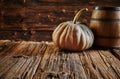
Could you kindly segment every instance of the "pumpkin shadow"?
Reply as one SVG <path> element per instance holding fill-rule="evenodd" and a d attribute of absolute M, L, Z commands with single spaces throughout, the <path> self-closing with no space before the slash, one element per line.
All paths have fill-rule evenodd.
<path fill-rule="evenodd" d="M 81 53 L 88 51 L 93 49 L 89 49 L 77 51 L 67 50 L 63 49 L 59 49 L 58 52 L 62 54 L 74 54 L 72 53 L 76 54 Z"/>
<path fill-rule="evenodd" d="M 112 50 L 112 49 L 115 49 L 115 48 L 111 48 L 111 47 L 100 47 L 100 46 L 92 46 L 91 48 L 88 49 L 82 50 L 81 51 L 72 51 L 72 50 L 59 49 L 58 52 L 63 54 L 70 54 L 70 53 L 82 53 L 85 52 L 86 53 L 87 51 L 91 51 L 91 50 Z M 119 47 L 118 49 L 120 49 Z M 117 48 L 116 48 L 117 49 Z"/>
<path fill-rule="evenodd" d="M 98 46 L 94 46 L 91 48 L 89 49 L 98 50 L 111 50 L 116 49 L 120 49 L 120 47 L 110 47 Z"/>

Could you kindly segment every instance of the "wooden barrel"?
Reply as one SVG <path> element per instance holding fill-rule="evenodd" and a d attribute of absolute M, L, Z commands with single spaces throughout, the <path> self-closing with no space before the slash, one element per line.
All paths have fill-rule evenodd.
<path fill-rule="evenodd" d="M 90 23 L 90 27 L 93 31 L 95 36 L 95 43 L 93 43 L 97 46 L 108 47 L 120 48 L 120 7 L 105 7 L 98 6 L 94 7 L 94 11 L 93 9 L 91 20 Z"/>

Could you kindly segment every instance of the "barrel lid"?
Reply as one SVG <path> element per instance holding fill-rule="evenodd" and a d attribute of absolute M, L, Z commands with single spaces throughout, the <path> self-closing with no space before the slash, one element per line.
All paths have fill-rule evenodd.
<path fill-rule="evenodd" d="M 110 6 L 112 7 L 108 6 L 96 6 L 92 9 L 97 10 L 120 10 L 120 7 L 116 7 L 114 6 L 115 7 Z"/>

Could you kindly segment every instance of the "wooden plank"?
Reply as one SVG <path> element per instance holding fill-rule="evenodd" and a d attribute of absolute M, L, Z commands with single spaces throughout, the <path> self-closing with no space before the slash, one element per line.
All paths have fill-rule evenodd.
<path fill-rule="evenodd" d="M 54 0 L 39 0 L 41 1 L 37 0 L 28 0 L 29 3 L 42 3 L 40 2 L 44 3 L 43 2 L 45 3 L 50 2 L 55 3 L 53 2 L 60 3 L 74 3 L 72 2 L 78 3 L 82 3 L 89 2 L 89 0 L 80 0 L 82 1 L 76 0 L 75 1 L 69 0 L 71 1 L 66 0 L 62 0 L 58 1 Z"/>
<path fill-rule="evenodd" d="M 32 79 L 34 75 L 39 64 L 41 58 L 37 56 L 38 57 L 32 57 L 32 60 L 31 61 L 24 71 L 21 76 L 21 78 L 30 79 Z M 23 67 L 24 67 L 24 66 L 23 65 Z"/>
<path fill-rule="evenodd" d="M 34 44 L 36 44 L 36 46 L 35 48 L 31 53 L 32 56 L 37 56 L 39 53 L 42 47 L 42 44 L 38 42 Z"/>
<path fill-rule="evenodd" d="M 120 63 L 119 59 L 111 53 L 111 50 L 96 50 L 91 49 L 83 51 L 77 52 L 68 51 L 62 50 L 55 46 L 54 43 L 50 42 L 40 42 L 24 41 L 18 42 L 12 41 L 10 42 L 15 44 L 11 44 L 9 43 L 7 44 L 9 47 L 8 49 L 6 48 L 6 53 L 4 49 L 4 52 L 7 54 L 2 55 L 1 53 L 0 66 L 0 78 L 8 79 L 17 79 L 15 78 L 24 79 L 49 79 L 47 78 L 53 79 L 51 78 L 60 79 L 102 79 L 119 79 L 120 77 L 120 66 L 119 68 Z M 6 43 L 7 41 L 0 40 L 0 44 L 6 44 Z M 15 47 L 8 52 L 7 50 L 10 49 L 10 47 Z"/>
<path fill-rule="evenodd" d="M 13 42 L 7 45 L 9 46 L 3 51 L 1 51 L 0 55 L 0 59 L 3 58 L 3 57 L 8 55 L 9 56 L 12 52 L 14 49 L 19 43 L 15 43 L 15 41 L 13 44 Z"/>
<path fill-rule="evenodd" d="M 25 78 L 26 74 L 27 74 L 28 70 L 34 61 L 34 59 L 33 61 L 34 57 L 27 57 L 27 60 L 26 61 L 17 72 L 15 78 L 20 78 L 21 79 Z"/>
<path fill-rule="evenodd" d="M 20 44 L 13 48 L 15 49 L 11 52 L 10 56 L 14 56 L 12 55 L 16 56 L 17 54 L 17 56 L 21 55 L 19 56 L 25 55 L 26 51 L 29 46 L 29 44 L 23 41 L 20 43 Z"/>
<path fill-rule="evenodd" d="M 1 54 L 4 50 L 5 52 L 5 49 L 9 47 L 9 44 L 12 42 L 9 40 L 1 40 L 0 43 L 0 52 Z"/>
<path fill-rule="evenodd" d="M 95 67 L 97 65 L 96 63 L 94 67 L 94 65 L 91 59 L 88 54 L 88 53 L 92 53 L 88 51 L 83 51 L 83 54 L 82 51 L 80 55 L 79 53 L 81 64 L 82 62 L 82 65 L 86 74 L 87 79 L 92 79 L 90 78 L 95 79 L 97 79 L 102 78 L 102 77 L 100 73 Z M 96 51 L 96 53 L 97 53 L 97 52 Z M 96 56 L 95 55 L 95 57 L 96 57 Z"/>
<path fill-rule="evenodd" d="M 52 32 L 54 31 L 34 31 L 36 32 L 32 33 L 30 40 L 35 41 L 51 41 L 52 39 L 51 35 L 52 37 Z"/>
<path fill-rule="evenodd" d="M 81 62 L 82 60 L 81 64 L 83 67 L 82 66 L 83 70 L 82 73 L 84 73 L 88 76 L 86 76 L 89 79 L 103 78 L 107 79 L 112 78 L 117 79 L 115 78 L 119 78 L 119 76 L 117 76 L 115 72 L 114 73 L 113 71 L 112 73 L 113 69 L 109 68 L 109 70 L 106 70 L 106 63 L 104 63 L 104 59 L 103 61 L 100 56 L 99 57 L 99 53 L 97 56 L 98 51 L 94 52 L 94 51 L 89 52 L 89 51 L 87 52 L 87 51 L 82 55 L 81 54 L 80 56 L 81 61 L 80 59 Z M 47 63 L 45 64 L 43 69 L 40 68 L 40 72 L 44 74 L 42 74 L 38 76 L 40 77 L 42 75 L 42 78 L 56 78 L 60 77 L 61 79 L 66 78 L 64 79 L 69 78 L 71 78 L 69 77 L 77 79 L 78 77 L 78 79 L 80 78 L 85 79 L 82 77 L 85 77 L 85 76 L 81 77 L 83 76 L 80 76 L 81 73 L 80 72 L 80 71 L 77 73 L 77 72 L 75 73 L 76 72 L 74 71 L 78 71 L 73 68 L 75 68 L 80 66 L 80 65 L 80 62 L 79 64 L 79 65 L 78 65 L 77 60 L 80 60 L 73 56 L 77 56 L 78 55 L 72 54 L 70 54 L 73 59 L 70 58 L 70 62 L 68 63 L 71 65 L 68 65 L 67 66 L 66 61 L 68 58 L 65 58 L 69 56 L 68 54 L 64 55 L 63 53 L 60 57 L 64 57 L 60 59 L 63 59 L 59 62 L 63 63 L 61 65 L 59 64 L 60 69 L 63 74 L 62 73 L 62 77 L 60 73 L 53 71 L 51 71 L 52 66 L 55 66 L 54 62 L 53 64 L 54 57 L 51 57 L 51 55 L 47 57 L 47 60 L 50 60 L 49 63 Z M 71 68 L 70 72 L 71 72 L 75 72 L 74 73 L 71 73 L 64 72 L 67 70 L 69 72 L 70 67 Z M 109 51 L 106 52 L 108 52 L 106 56 L 111 55 Z M 57 69 L 58 68 L 52 68 L 57 71 L 59 70 L 59 68 Z M 96 58 L 98 58 L 100 61 L 99 60 L 97 64 Z M 77 64 L 77 65 L 74 66 L 73 63 L 74 65 L 74 60 L 75 60 L 75 64 Z M 83 56 L 84 58 L 83 60 L 83 58 L 81 60 L 81 57 Z M 88 54 L 87 53 L 91 53 L 91 56 Z M 102 71 L 102 75 L 101 73 L 101 70 L 103 70 L 105 71 Z M 90 59 L 93 58 L 94 58 L 95 55 L 95 59 Z M 37 77 L 34 78 L 37 79 Z M 80 68 L 81 71 L 82 69 Z M 78 74 L 79 74 L 80 75 L 76 75 Z M 57 61 L 56 63 L 58 63 Z M 77 69 L 79 69 L 78 67 Z M 99 69 L 100 67 L 100 71 Z M 116 71 L 118 69 L 115 70 Z M 62 71 L 63 69 L 64 71 Z M 59 77 L 58 75 L 59 73 Z M 58 59 L 58 56 L 57 57 Z M 79 57 L 77 57 L 78 58 L 79 58 Z M 51 58 L 53 59 L 50 59 Z M 71 64 L 70 63 L 71 61 Z M 105 66 L 105 69 L 104 68 Z M 102 68 L 104 69 L 101 69 Z M 110 74 L 112 75 L 109 75 Z"/>
<path fill-rule="evenodd" d="M 26 79 L 33 79 L 33 78 L 35 74 L 39 64 L 41 59 L 42 58 L 38 55 L 37 57 L 36 55 L 36 59 L 29 70 L 25 78 Z"/>
<path fill-rule="evenodd" d="M 24 55 L 31 56 L 32 56 L 33 51 L 35 51 L 37 46 L 37 44 L 32 42 L 30 42 L 30 44 L 27 48 L 27 49 L 24 53 L 26 54 Z"/>
<path fill-rule="evenodd" d="M 17 0 L 19 1 L 13 0 L 6 0 L 8 1 L 4 0 L 1 0 L 2 4 L 6 4 L 4 5 L 10 4 L 8 5 L 13 4 L 22 5 L 23 4 L 23 0 Z"/>
<path fill-rule="evenodd" d="M 17 63 L 18 59 L 14 60 L 13 58 L 9 57 L 8 56 L 8 60 L 5 62 L 1 64 L 0 65 L 0 78 L 3 79 L 4 79 L 6 72 L 8 71 Z M 2 58 L 5 59 L 7 57 Z"/>
<path fill-rule="evenodd" d="M 2 40 L 6 39 L 10 39 L 8 40 L 12 39 L 12 35 L 13 37 L 12 33 L 7 32 L 3 31 L 0 31 L 0 39 L 4 39 Z"/>
<path fill-rule="evenodd" d="M 112 49 L 111 51 L 114 56 L 120 60 L 120 50 L 118 49 Z"/>
<path fill-rule="evenodd" d="M 82 63 L 81 62 L 78 54 L 76 53 L 71 52 L 69 53 L 65 52 L 65 53 L 61 55 L 61 64 L 60 62 L 61 67 L 58 74 L 59 74 L 60 78 L 61 79 L 65 79 L 69 78 L 74 79 L 86 79 L 87 77 L 85 73 L 83 66 L 82 68 Z"/>
<path fill-rule="evenodd" d="M 67 4 L 71 5 L 69 4 L 74 5 L 70 3 L 82 4 L 91 3 L 91 2 L 98 3 L 96 2 L 100 3 L 104 3 L 102 2 L 107 3 L 117 3 L 120 1 L 118 0 L 99 0 L 101 1 L 92 0 L 88 1 L 90 0 L 80 0 L 82 1 L 77 0 L 71 1 L 73 0 L 67 1 L 69 0 L 62 0 L 58 1 L 54 0 L 17 0 L 19 1 L 13 0 L 7 0 L 9 1 L 2 0 L 2 2 L 1 0 L 2 4 L 8 4 L 21 5 L 26 5 L 24 4 L 29 5 L 35 5 L 33 6 L 41 4 L 44 5 L 42 4 L 46 5 L 47 3 L 47 5 L 54 4 L 55 6 L 56 3 L 60 5 L 63 4 Z"/>
<path fill-rule="evenodd" d="M 110 57 L 112 56 L 110 52 L 108 51 L 104 51 L 100 50 L 102 51 L 91 51 L 93 52 L 89 53 L 90 55 L 91 61 L 92 59 L 93 68 L 94 68 L 99 71 L 99 75 L 100 74 L 102 78 L 108 79 L 111 78 L 116 79 L 120 77 L 118 76 L 117 75 L 111 67 L 111 65 L 115 62 L 111 62 L 111 63 L 108 61 L 112 59 L 110 58 L 114 58 L 115 61 L 118 61 L 119 64 L 119 61 L 114 57 Z M 116 69 L 115 71 L 117 71 Z M 102 55 L 103 54 L 105 55 Z M 103 58 L 103 56 L 104 56 L 104 57 Z"/>
<path fill-rule="evenodd" d="M 105 63 L 108 62 L 110 66 L 110 68 L 108 71 L 111 72 L 112 72 L 112 76 L 114 73 L 114 76 L 117 78 L 115 79 L 120 78 L 120 74 L 119 76 L 120 72 L 119 70 L 120 68 L 119 66 L 117 68 L 117 64 L 118 65 L 120 65 L 120 63 L 117 63 L 120 61 L 110 53 L 107 51 L 108 52 L 103 52 L 99 55 L 103 56 L 100 58 L 106 59 L 106 61 L 104 60 Z M 111 69 L 111 71 L 109 71 L 110 69 Z"/>
<path fill-rule="evenodd" d="M 16 58 L 14 55 L 15 60 L 17 57 L 19 59 L 17 63 L 13 66 L 12 67 L 11 69 L 4 74 L 4 76 L 1 76 L 5 79 L 9 79 L 7 78 L 11 79 L 18 78 L 33 79 L 31 78 L 33 77 L 38 66 L 41 58 L 39 56 L 33 57 L 29 57 L 25 58 L 27 57 L 21 57 L 23 56 L 19 57 L 16 56 Z M 22 73 L 18 73 L 22 70 L 21 69 L 24 71 Z M 27 68 L 23 68 L 26 70 L 23 70 L 22 66 L 23 67 L 25 67 L 26 66 L 26 67 Z M 26 64 L 27 62 L 30 64 L 27 64 L 27 67 Z"/>
<path fill-rule="evenodd" d="M 5 45 L 11 42 L 10 40 L 0 40 L 0 45 Z"/>
<path fill-rule="evenodd" d="M 46 65 L 44 64 L 48 61 L 44 62 L 43 61 L 47 60 L 47 59 L 49 55 L 50 54 L 45 55 L 46 52 L 49 52 L 45 50 L 48 50 L 48 44 L 47 46 L 44 42 L 44 46 L 42 46 L 42 50 L 40 51 L 40 55 L 42 59 L 41 60 L 38 68 L 36 72 L 36 74 L 35 74 L 33 79 L 39 79 L 43 73 L 44 71 L 44 69 L 40 66 L 42 65 Z"/>
<path fill-rule="evenodd" d="M 47 5 L 45 6 L 35 6 L 31 7 L 19 8 L 6 8 L 2 11 L 4 12 L 3 17 L 4 18 L 2 22 L 3 22 L 3 23 L 0 29 L 3 30 L 11 30 L 15 29 L 24 30 L 25 28 L 28 29 L 37 27 L 38 30 L 38 26 L 41 30 L 40 26 L 41 28 L 45 27 L 50 28 L 56 27 L 59 23 L 66 21 L 72 20 L 75 14 L 78 10 L 79 9 L 84 8 L 82 7 L 86 7 L 90 8 L 90 10 L 91 12 L 91 8 L 90 7 L 86 5 L 80 6 L 79 5 L 75 6 L 54 6 L 56 5 L 51 6 L 50 5 L 51 9 Z M 86 12 L 86 13 L 82 15 L 80 19 L 81 19 L 82 22 L 87 21 L 86 23 L 88 23 L 90 18 L 90 12 L 88 12 Z M 84 19 L 82 19 L 81 18 L 83 18 L 84 16 Z M 71 8 L 72 7 L 74 8 Z"/>
<path fill-rule="evenodd" d="M 25 62 L 27 60 L 24 58 L 20 58 L 14 57 L 14 61 L 16 59 L 18 59 L 18 61 L 15 65 L 11 67 L 11 69 L 6 72 L 4 76 L 4 79 L 12 79 L 16 78 L 17 75 L 16 74 L 17 72 Z M 12 57 L 11 56 L 11 58 L 12 58 Z M 8 60 L 7 59 L 7 61 L 8 61 Z"/>
<path fill-rule="evenodd" d="M 37 30 L 33 29 L 35 30 L 29 30 L 21 31 L 23 30 L 19 31 L 21 30 L 16 31 L 18 30 L 14 31 L 16 30 L 10 31 L 11 30 L 5 31 L 0 31 L 0 39 L 3 40 L 17 40 L 15 41 L 20 40 L 18 41 L 23 40 L 29 41 L 27 40 L 38 41 L 51 41 L 52 39 L 52 37 L 51 36 L 53 31 L 49 30 L 48 31 L 46 30 L 45 32 L 45 29 L 41 30 Z"/>
<path fill-rule="evenodd" d="M 62 0 L 58 1 L 54 0 L 39 0 L 41 1 L 35 0 L 28 0 L 27 2 L 26 0 L 26 5 L 31 5 L 29 6 L 35 5 L 33 6 L 40 5 L 65 5 L 65 4 L 69 5 L 81 4 L 79 5 L 83 4 L 87 4 L 85 3 L 90 4 L 94 5 L 92 4 L 96 5 L 107 4 L 111 4 L 111 6 L 114 2 L 114 4 L 119 3 L 119 0 L 99 0 L 101 1 L 93 0 L 80 0 L 82 1 L 77 0 L 71 1 L 73 0 Z M 73 3 L 74 3 L 75 4 L 73 4 Z M 102 4 L 99 4 L 100 3 Z"/>
<path fill-rule="evenodd" d="M 42 79 L 49 78 L 56 78 L 60 77 L 57 75 L 58 71 L 58 67 L 56 65 L 59 63 L 55 62 L 57 63 L 53 63 L 58 59 L 55 57 L 59 57 L 57 56 L 58 54 L 58 52 L 54 52 L 57 50 L 55 49 L 54 48 L 53 44 L 49 44 L 48 47 L 51 49 L 46 50 L 45 54 L 44 55 L 42 60 L 41 61 L 40 66 L 41 64 L 41 68 L 43 71 L 44 72 L 40 74 L 39 77 L 41 76 Z M 49 62 L 47 61 L 46 60 L 49 60 Z M 47 56 L 45 55 L 47 54 Z M 48 52 L 49 53 L 47 53 L 47 52 Z M 45 64 L 44 62 L 45 61 Z M 53 68 L 53 66 L 54 66 L 54 67 Z"/>
<path fill-rule="evenodd" d="M 11 41 L 9 40 L 1 40 L 0 43 L 0 52 L 4 50 L 8 45 Z"/>
<path fill-rule="evenodd" d="M 48 24 L 41 24 L 34 22 L 36 23 L 32 22 L 34 23 L 29 22 L 31 23 L 27 22 L 29 23 L 6 23 L 2 24 L 2 26 L 0 28 L 1 31 L 23 31 L 23 32 L 35 30 L 40 31 L 53 31 L 57 25 L 49 25 L 48 27 Z"/>

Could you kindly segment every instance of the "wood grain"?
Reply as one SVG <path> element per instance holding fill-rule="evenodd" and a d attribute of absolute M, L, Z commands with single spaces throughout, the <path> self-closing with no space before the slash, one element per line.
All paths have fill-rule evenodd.
<path fill-rule="evenodd" d="M 22 40 L 31 41 L 29 40 L 34 41 L 44 41 L 42 40 L 47 41 L 51 41 L 52 40 L 51 36 L 53 31 L 52 32 L 49 28 L 49 30 L 42 29 L 38 30 L 40 29 L 34 30 L 26 30 L 28 31 L 24 30 L 25 31 L 16 30 L 12 29 L 11 31 L 9 30 L 5 31 L 7 30 L 4 30 L 0 31 L 0 39 L 6 40 L 4 39 L 13 40 L 19 41 L 17 40 Z"/>
<path fill-rule="evenodd" d="M 7 40 L 0 40 L 0 44 L 2 48 L 5 45 L 4 49 L 1 49 L 0 54 L 0 78 L 3 79 L 46 79 L 119 79 L 120 77 L 120 59 L 119 61 L 120 55 L 113 55 L 113 51 L 114 53 L 118 53 L 119 51 L 119 49 L 110 50 L 106 49 L 107 50 L 91 49 L 87 50 L 78 52 L 75 52 L 62 50 L 57 47 L 51 42 L 37 42 L 27 41 L 29 42 L 23 41 L 18 41 L 18 42 Z"/>
<path fill-rule="evenodd" d="M 23 33 L 25 29 L 26 30 L 30 31 L 32 30 L 36 31 L 37 30 L 42 31 L 40 30 L 49 31 L 51 35 L 51 33 L 57 26 L 60 23 L 66 21 L 73 20 L 73 18 L 77 11 L 82 8 L 86 8 L 85 7 L 89 9 L 89 11 L 82 14 L 79 20 L 80 21 L 85 23 L 89 26 L 92 10 L 93 7 L 96 6 L 119 6 L 120 4 L 119 0 L 102 0 L 98 1 L 94 0 L 59 0 L 61 1 L 55 0 L 17 0 L 19 1 L 13 0 L 0 0 L 0 30 L 2 30 L 5 35 L 6 33 L 6 36 L 0 36 L 1 39 L 10 39 L 15 40 L 14 38 L 8 37 L 7 33 L 8 34 L 12 34 L 11 30 L 12 31 L 16 31 L 21 30 Z M 23 34 L 23 37 L 17 36 L 16 39 L 25 40 L 25 39 L 30 40 L 31 40 L 30 36 L 24 36 Z M 33 39 L 36 41 L 44 40 L 51 41 L 51 38 L 47 39 L 45 39 L 47 38 L 42 36 L 42 38 L 38 39 Z M 43 33 L 42 35 L 46 36 L 48 35 Z M 8 31 L 9 29 L 9 32 L 5 32 Z"/>

